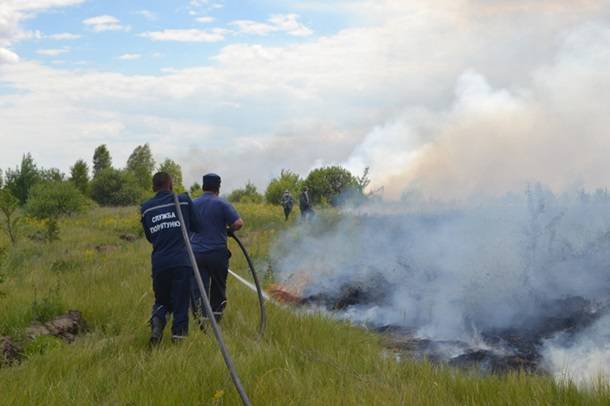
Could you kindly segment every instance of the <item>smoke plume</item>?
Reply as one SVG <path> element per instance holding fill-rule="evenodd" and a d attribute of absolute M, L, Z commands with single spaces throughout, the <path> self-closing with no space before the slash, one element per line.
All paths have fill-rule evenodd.
<path fill-rule="evenodd" d="M 340 297 L 347 292 L 358 292 L 357 300 L 343 303 L 335 309 L 340 317 L 373 327 L 396 326 L 411 330 L 419 337 L 442 341 L 458 341 L 480 346 L 480 332 L 514 328 L 526 331 L 544 331 L 548 324 L 564 311 L 560 304 L 570 300 L 591 303 L 603 312 L 610 296 L 610 199 L 605 189 L 589 194 L 582 191 L 557 195 L 541 185 L 531 185 L 520 193 L 493 199 L 476 199 L 466 205 L 413 200 L 397 204 L 379 204 L 346 211 L 337 219 L 320 218 L 312 223 L 302 224 L 280 238 L 273 251 L 274 268 L 283 284 L 296 290 L 300 297 Z M 606 316 L 587 328 L 584 321 L 576 320 L 576 324 L 586 326 L 568 340 L 550 336 L 543 354 L 546 367 L 558 376 L 563 372 L 561 359 L 579 352 L 585 354 L 579 363 L 572 363 L 570 372 L 577 374 L 576 380 L 585 380 L 592 373 L 587 358 L 603 356 L 606 361 L 610 355 L 607 344 L 608 320 Z"/>
<path fill-rule="evenodd" d="M 610 101 L 610 76 L 606 68 L 610 63 L 610 30 L 605 26 L 591 23 L 579 27 L 566 36 L 553 62 L 535 69 L 529 75 L 529 79 L 519 87 L 505 88 L 492 86 L 486 77 L 474 70 L 466 70 L 457 80 L 452 104 L 447 109 L 410 108 L 405 110 L 400 117 L 372 131 L 346 162 L 347 166 L 357 171 L 368 165 L 373 169 L 374 184 L 383 185 L 389 197 L 398 198 L 406 190 L 415 190 L 433 198 L 466 200 L 479 195 L 495 196 L 522 189 L 527 182 L 540 181 L 558 193 L 578 185 L 591 188 L 608 184 L 610 171 L 606 150 L 610 150 L 610 115 L 605 113 L 605 107 Z"/>

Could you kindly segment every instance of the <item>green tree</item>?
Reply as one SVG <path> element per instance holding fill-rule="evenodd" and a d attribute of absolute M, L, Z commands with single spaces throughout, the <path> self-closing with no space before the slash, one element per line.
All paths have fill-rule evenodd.
<path fill-rule="evenodd" d="M 283 169 L 280 174 L 280 176 L 271 180 L 265 192 L 265 199 L 269 204 L 279 205 L 281 200 L 282 195 L 286 189 L 292 194 L 293 198 L 296 198 L 301 187 L 302 180 L 299 175 L 288 170 Z"/>
<path fill-rule="evenodd" d="M 141 200 L 143 193 L 142 189 L 131 172 L 118 170 L 113 168 L 107 168 L 99 173 L 90 183 L 90 195 L 92 199 L 101 205 L 106 206 L 127 206 L 136 204 Z"/>
<path fill-rule="evenodd" d="M 32 189 L 26 207 L 26 213 L 31 216 L 36 218 L 45 220 L 47 225 L 47 239 L 51 241 L 57 239 L 59 234 L 58 219 L 62 216 L 66 216 L 83 211 L 87 206 L 87 201 L 81 192 L 77 189 L 73 183 L 65 181 L 53 181 L 49 182 L 41 182 L 35 185 Z"/>
<path fill-rule="evenodd" d="M 183 181 L 182 172 L 181 166 L 174 161 L 168 158 L 163 161 L 160 166 L 158 170 L 164 172 L 168 173 L 172 178 L 174 191 L 181 193 L 185 191 L 185 189 L 183 185 Z"/>
<path fill-rule="evenodd" d="M 228 195 L 227 199 L 232 202 L 237 203 L 237 202 L 246 203 L 263 203 L 263 197 L 257 190 L 256 186 L 249 181 L 248 182 L 244 189 L 235 189 Z"/>
<path fill-rule="evenodd" d="M 63 181 L 53 181 L 51 182 L 41 182 L 35 185 L 32 189 L 27 203 L 25 208 L 27 214 L 33 217 L 41 219 L 56 218 L 62 216 L 66 216 L 81 212 L 87 207 L 87 200 L 71 182 Z"/>
<path fill-rule="evenodd" d="M 40 171 L 40 175 L 41 181 L 46 182 L 60 182 L 64 180 L 65 179 L 65 175 L 58 169 L 54 168 L 49 168 L 51 169 L 41 169 Z"/>
<path fill-rule="evenodd" d="M 112 166 L 112 161 L 110 153 L 105 144 L 104 144 L 97 147 L 94 152 L 93 159 L 93 177 L 95 177 L 102 171 L 106 169 L 110 169 Z"/>
<path fill-rule="evenodd" d="M 12 245 L 16 243 L 16 233 L 17 225 L 19 218 L 15 214 L 18 207 L 19 203 L 18 199 L 11 194 L 8 189 L 0 189 L 0 211 L 4 215 L 3 224 L 3 228 L 6 233 L 11 241 Z"/>
<path fill-rule="evenodd" d="M 202 195 L 203 191 L 202 190 L 202 186 L 197 182 L 195 182 L 190 188 L 190 193 L 191 197 L 197 197 L 201 195 Z"/>
<path fill-rule="evenodd" d="M 136 178 L 138 183 L 142 189 L 146 190 L 150 189 L 152 181 L 152 173 L 155 167 L 155 162 L 152 156 L 151 150 L 148 144 L 141 146 L 137 146 L 129 157 L 127 163 L 127 170 L 131 172 Z"/>
<path fill-rule="evenodd" d="M 85 195 L 87 195 L 89 187 L 89 169 L 87 164 L 84 160 L 80 159 L 75 162 L 75 163 L 70 169 L 70 180 L 78 190 Z"/>
<path fill-rule="evenodd" d="M 38 169 L 30 153 L 23 155 L 20 166 L 13 170 L 9 169 L 6 173 L 6 187 L 10 192 L 14 196 L 18 199 L 20 205 L 24 205 L 26 203 L 30 189 L 37 183 L 41 181 L 41 173 Z"/>
<path fill-rule="evenodd" d="M 339 166 L 331 166 L 316 169 L 310 172 L 303 185 L 309 188 L 310 198 L 314 204 L 325 203 L 329 203 L 334 206 L 341 204 L 346 196 L 360 195 L 362 194 L 360 181 L 346 169 Z"/>

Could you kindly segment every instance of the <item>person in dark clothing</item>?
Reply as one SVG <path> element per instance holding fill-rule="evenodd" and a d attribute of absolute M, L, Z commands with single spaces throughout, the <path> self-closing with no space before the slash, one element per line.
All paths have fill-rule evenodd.
<path fill-rule="evenodd" d="M 300 194 L 299 199 L 299 206 L 301 214 L 302 219 L 306 220 L 313 215 L 313 211 L 311 206 L 311 202 L 309 194 L 307 187 L 304 187 Z"/>
<path fill-rule="evenodd" d="M 163 171 L 153 175 L 153 190 L 157 194 L 141 206 L 141 220 L 147 240 L 151 243 L 153 248 L 151 257 L 153 288 L 155 299 L 150 320 L 151 326 L 150 345 L 156 345 L 161 341 L 166 323 L 167 313 L 173 313 L 172 330 L 172 341 L 178 341 L 188 335 L 188 318 L 190 277 L 193 273 L 181 231 L 181 226 L 175 206 L 171 176 Z M 178 196 L 186 227 L 192 232 L 201 231 L 201 224 L 194 210 L 193 203 L 187 194 Z"/>
<path fill-rule="evenodd" d="M 283 208 L 285 216 L 285 221 L 287 221 L 292 210 L 294 203 L 293 197 L 292 196 L 288 190 L 285 190 L 281 198 L 281 204 Z"/>
<path fill-rule="evenodd" d="M 219 197 L 221 179 L 218 175 L 211 173 L 203 176 L 203 195 L 194 200 L 193 205 L 197 214 L 202 220 L 202 231 L 195 233 L 191 236 L 191 241 L 204 286 L 209 294 L 210 302 L 216 320 L 220 322 L 226 305 L 226 284 L 228 272 L 230 253 L 227 246 L 227 234 L 240 229 L 244 223 L 235 208 L 225 200 Z M 193 311 L 200 319 L 201 323 L 204 319 L 205 313 L 202 306 L 202 298 L 196 284 L 193 282 L 191 286 L 193 301 Z"/>

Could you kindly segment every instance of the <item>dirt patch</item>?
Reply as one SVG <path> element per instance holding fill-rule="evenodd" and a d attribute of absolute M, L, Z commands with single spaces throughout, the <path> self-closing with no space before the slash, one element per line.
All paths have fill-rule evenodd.
<path fill-rule="evenodd" d="M 118 248 L 118 246 L 109 244 L 100 244 L 102 245 L 97 245 L 96 244 L 95 249 L 97 252 L 102 254 L 109 253 L 116 251 Z"/>
<path fill-rule="evenodd" d="M 67 314 L 61 315 L 46 323 L 35 322 L 26 330 L 26 334 L 29 339 L 34 339 L 41 336 L 54 336 L 62 339 L 67 342 L 73 342 L 76 336 L 77 335 L 85 330 L 85 323 L 80 312 L 75 310 L 70 310 Z"/>
<path fill-rule="evenodd" d="M 138 236 L 134 234 L 128 233 L 124 233 L 119 236 L 120 239 L 129 242 L 135 242 L 137 239 L 138 241 Z"/>
<path fill-rule="evenodd" d="M 0 368 L 13 365 L 18 363 L 23 357 L 23 352 L 21 347 L 16 343 L 12 341 L 10 337 L 6 337 L 2 336 L 0 339 Z"/>

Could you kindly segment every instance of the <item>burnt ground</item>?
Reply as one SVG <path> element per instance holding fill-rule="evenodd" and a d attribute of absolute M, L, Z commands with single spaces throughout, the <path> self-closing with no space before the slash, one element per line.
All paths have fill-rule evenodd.
<path fill-rule="evenodd" d="M 512 371 L 543 372 L 541 349 L 545 340 L 561 334 L 563 339 L 568 340 L 576 334 L 592 324 L 610 309 L 610 300 L 602 304 L 593 302 L 581 297 L 568 297 L 558 300 L 542 301 L 536 317 L 526 317 L 516 322 L 510 328 L 492 328 L 478 332 L 477 345 L 459 341 L 438 341 L 417 337 L 412 329 L 396 326 L 371 327 L 376 331 L 383 335 L 387 348 L 399 355 L 417 359 L 427 359 L 431 361 L 465 369 L 477 369 L 484 373 L 500 374 Z M 299 305 L 315 305 L 324 307 L 330 311 L 341 311 L 353 305 L 384 303 L 388 286 L 384 280 L 380 279 L 367 284 L 365 288 L 357 286 L 344 286 L 337 292 L 330 294 L 305 296 L 290 302 Z"/>

